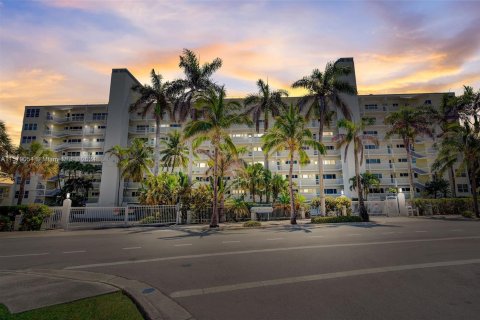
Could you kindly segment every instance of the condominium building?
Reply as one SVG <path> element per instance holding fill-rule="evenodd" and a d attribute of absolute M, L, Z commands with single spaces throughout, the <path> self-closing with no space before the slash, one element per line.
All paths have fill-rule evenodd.
<path fill-rule="evenodd" d="M 112 69 L 109 102 L 105 104 L 95 105 L 26 106 L 21 139 L 22 147 L 36 140 L 56 152 L 59 158 L 97 164 L 102 166 L 102 171 L 95 177 L 94 186 L 89 195 L 89 205 L 109 206 L 137 202 L 140 184 L 121 179 L 114 157 L 107 156 L 105 152 L 115 145 L 127 146 L 133 138 L 142 138 L 154 146 L 156 133 L 159 129 L 163 139 L 170 130 L 182 130 L 184 124 L 171 122 L 166 118 L 158 129 L 152 115 L 142 116 L 142 112 L 131 112 L 129 106 L 137 99 L 131 87 L 140 82 L 126 69 Z M 403 106 L 421 107 L 440 105 L 443 93 L 410 94 L 344 95 L 343 99 L 351 110 L 353 119 L 357 121 L 363 117 L 375 118 L 375 123 L 365 129 L 365 134 L 376 136 L 380 142 L 378 146 L 366 143 L 364 153 L 364 161 L 361 167 L 362 172 L 368 171 L 377 175 L 381 182 L 379 188 L 370 191 L 369 199 L 382 199 L 391 187 L 409 190 L 406 150 L 401 139 L 394 137 L 385 140 L 385 133 L 388 128 L 384 123 L 385 116 Z M 328 153 L 323 159 L 325 190 L 326 195 L 336 196 L 343 193 L 350 197 L 356 197 L 356 193 L 350 189 L 350 178 L 354 176 L 353 147 L 345 154 L 345 148 L 337 149 L 334 137 L 341 132 L 335 123 L 343 116 L 339 111 L 329 127 L 324 127 L 323 140 Z M 418 137 L 415 143 L 413 155 L 413 166 L 416 191 L 420 192 L 425 184 L 431 177 L 431 166 L 436 157 L 435 138 Z M 317 152 L 306 147 L 310 160 L 309 164 L 300 167 L 298 159 L 294 161 L 293 179 L 299 192 L 309 199 L 320 194 Z M 258 134 L 254 127 L 232 126 L 230 135 L 236 145 L 247 147 L 248 151 L 243 157 L 249 163 L 264 163 L 261 138 L 263 134 L 263 124 Z M 24 196 L 24 203 L 43 203 L 45 199 L 57 195 L 55 177 L 46 181 L 36 176 L 28 181 Z M 288 175 L 289 163 L 286 152 L 276 152 L 269 157 L 269 169 L 274 173 Z M 207 159 L 201 156 L 193 162 L 193 179 L 199 183 L 206 180 Z M 455 192 L 460 196 L 468 196 L 469 179 L 464 175 L 456 178 Z M 342 58 L 336 62 L 350 67 L 353 71 L 346 79 L 356 87 L 353 58 Z M 310 120 L 308 126 L 317 137 L 318 131 L 318 120 Z M 288 103 L 295 103 L 298 98 L 286 98 Z M 18 183 L 12 193 L 18 198 Z"/>

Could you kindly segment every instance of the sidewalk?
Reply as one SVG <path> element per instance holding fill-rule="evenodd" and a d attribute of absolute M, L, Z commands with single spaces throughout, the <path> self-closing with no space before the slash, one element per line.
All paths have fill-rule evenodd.
<path fill-rule="evenodd" d="M 157 289 L 145 283 L 116 276 L 98 273 L 64 270 L 31 269 L 14 271 L 10 270 L 0 270 L 0 303 L 4 304 L 13 314 L 48 306 L 70 302 L 77 300 L 122 290 L 133 300 L 147 319 L 155 320 L 172 319 L 184 320 L 193 319 L 187 311 Z"/>

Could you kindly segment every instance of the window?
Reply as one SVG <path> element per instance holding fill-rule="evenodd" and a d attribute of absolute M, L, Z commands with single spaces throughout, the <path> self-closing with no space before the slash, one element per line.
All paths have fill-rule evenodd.
<path fill-rule="evenodd" d="M 290 160 L 286 160 L 288 161 L 285 161 L 285 164 L 290 164 Z M 294 159 L 293 164 L 297 164 L 297 160 L 295 160 Z"/>
<path fill-rule="evenodd" d="M 376 104 L 365 104 L 365 110 L 376 110 L 378 109 L 378 105 Z"/>
<path fill-rule="evenodd" d="M 410 175 L 407 173 L 399 173 L 399 176 L 402 177 L 407 177 Z"/>
<path fill-rule="evenodd" d="M 93 191 L 92 193 L 91 191 L 91 196 L 94 197 L 99 197 L 99 194 L 101 194 L 97 191 Z"/>
<path fill-rule="evenodd" d="M 29 191 L 24 191 L 24 193 L 23 198 L 26 199 L 27 199 L 29 195 Z M 19 191 L 16 191 L 15 194 L 15 198 L 19 198 Z"/>
<path fill-rule="evenodd" d="M 427 105 L 431 105 L 432 103 L 432 101 L 430 100 L 425 100 L 424 104 Z"/>
<path fill-rule="evenodd" d="M 149 125 L 137 125 L 136 127 L 136 131 L 139 132 L 145 132 L 149 130 Z"/>
<path fill-rule="evenodd" d="M 399 158 L 398 161 L 400 163 L 406 163 L 408 161 L 407 158 Z"/>
<path fill-rule="evenodd" d="M 76 121 L 83 121 L 84 119 L 84 114 L 82 113 L 75 113 L 71 114 L 71 120 Z"/>
<path fill-rule="evenodd" d="M 40 109 L 32 109 L 28 108 L 30 109 L 26 109 L 25 113 L 25 117 L 29 118 L 38 117 L 39 117 Z"/>
<path fill-rule="evenodd" d="M 405 148 L 405 145 L 403 144 L 398 144 L 397 143 L 396 148 Z"/>
<path fill-rule="evenodd" d="M 295 179 L 299 177 L 297 176 L 299 175 L 295 174 L 293 176 L 292 174 L 292 179 Z M 289 178 L 289 175 L 285 175 L 285 178 Z"/>
<path fill-rule="evenodd" d="M 84 128 L 81 126 L 67 126 L 66 125 L 65 130 L 81 130 Z"/>
<path fill-rule="evenodd" d="M 108 113 L 93 113 L 92 119 L 95 120 L 106 120 L 107 118 Z"/>
<path fill-rule="evenodd" d="M 381 160 L 379 159 L 366 159 L 366 163 L 369 164 L 380 164 L 381 162 Z"/>
<path fill-rule="evenodd" d="M 323 174 L 323 179 L 336 179 L 336 174 Z"/>
<path fill-rule="evenodd" d="M 16 184 L 19 185 L 21 181 L 21 177 L 16 177 Z M 30 178 L 27 178 L 26 181 L 25 185 L 26 183 L 26 185 L 30 184 Z"/>
<path fill-rule="evenodd" d="M 99 125 L 98 124 L 97 129 L 106 129 L 106 126 L 104 125 Z"/>
<path fill-rule="evenodd" d="M 385 192 L 384 188 L 369 188 L 369 193 L 383 193 Z"/>
<path fill-rule="evenodd" d="M 458 192 L 463 193 L 467 193 L 469 192 L 468 185 L 469 184 L 457 184 L 457 188 Z"/>
<path fill-rule="evenodd" d="M 170 124 L 170 127 L 177 128 L 181 127 L 181 124 Z"/>
<path fill-rule="evenodd" d="M 96 142 L 104 142 L 104 138 L 98 138 L 97 137 Z"/>
<path fill-rule="evenodd" d="M 262 151 L 262 148 L 260 147 L 253 147 L 253 151 Z"/>
<path fill-rule="evenodd" d="M 374 149 L 379 149 L 379 146 L 373 145 L 365 145 L 365 149 L 369 150 Z"/>
<path fill-rule="evenodd" d="M 329 131 L 325 132 L 323 132 L 323 136 L 333 136 L 333 132 Z"/>
<path fill-rule="evenodd" d="M 393 103 L 392 105 L 393 107 L 397 107 L 400 105 L 397 103 Z"/>
<path fill-rule="evenodd" d="M 329 195 L 333 194 L 337 194 L 337 189 L 324 189 L 324 193 Z"/>
<path fill-rule="evenodd" d="M 363 131 L 363 134 L 366 135 L 376 135 L 379 133 L 375 130 L 366 130 L 368 131 Z"/>
<path fill-rule="evenodd" d="M 96 156 L 100 155 L 104 155 L 104 152 L 102 151 L 99 151 L 95 152 L 95 154 Z"/>
<path fill-rule="evenodd" d="M 81 143 L 81 139 L 64 139 L 64 141 L 63 139 L 64 143 Z"/>
<path fill-rule="evenodd" d="M 374 176 L 379 179 L 382 179 L 383 177 L 384 176 L 380 173 L 372 173 L 372 176 Z"/>
<path fill-rule="evenodd" d="M 30 143 L 34 141 L 36 141 L 36 136 L 23 136 L 22 139 L 22 143 Z"/>
<path fill-rule="evenodd" d="M 323 164 L 326 165 L 335 165 L 336 163 L 336 161 L 334 160 L 323 160 Z M 318 164 L 318 162 L 315 162 L 315 164 Z"/>
<path fill-rule="evenodd" d="M 326 145 L 328 146 L 325 146 L 326 150 L 335 150 L 335 147 L 330 145 Z"/>
<path fill-rule="evenodd" d="M 132 197 L 138 197 L 140 194 L 140 192 L 138 191 L 132 191 L 131 194 Z"/>
<path fill-rule="evenodd" d="M 24 130 L 32 131 L 37 130 L 37 124 L 35 123 L 27 123 L 25 124 L 24 125 Z"/>
<path fill-rule="evenodd" d="M 78 151 L 74 152 L 76 151 L 71 151 L 73 152 L 67 152 L 67 156 L 72 157 L 78 157 L 80 156 L 80 152 Z"/>

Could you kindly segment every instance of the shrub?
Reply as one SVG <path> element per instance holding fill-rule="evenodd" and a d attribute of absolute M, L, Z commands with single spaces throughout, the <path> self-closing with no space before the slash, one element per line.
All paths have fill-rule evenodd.
<path fill-rule="evenodd" d="M 463 211 L 462 214 L 463 217 L 468 218 L 473 218 L 474 216 L 473 212 L 471 211 L 470 211 L 466 210 L 468 211 Z"/>
<path fill-rule="evenodd" d="M 43 220 L 51 215 L 52 211 L 49 207 L 45 205 L 35 204 L 27 205 L 27 207 L 20 210 L 21 214 L 23 214 L 23 218 L 21 223 L 20 230 L 25 231 L 29 231 L 40 230 Z"/>
<path fill-rule="evenodd" d="M 311 208 L 315 209 L 320 207 L 321 205 L 321 201 L 319 197 L 316 197 L 312 198 L 312 199 L 310 203 L 310 208 Z"/>
<path fill-rule="evenodd" d="M 466 211 L 473 211 L 473 202 L 472 198 L 443 198 L 441 199 L 414 199 L 414 204 L 419 210 L 419 215 L 427 215 L 431 213 L 433 214 L 448 215 L 454 214 L 459 215 Z"/>
<path fill-rule="evenodd" d="M 0 215 L 0 231 L 11 231 L 13 227 L 13 221 L 8 216 Z"/>
<path fill-rule="evenodd" d="M 325 201 L 326 211 L 327 213 L 334 212 L 336 209 L 336 202 L 334 197 L 328 196 L 326 198 L 325 196 Z"/>
<path fill-rule="evenodd" d="M 249 220 L 244 223 L 243 222 L 243 227 L 249 228 L 252 227 L 260 227 L 261 225 L 262 224 L 258 221 Z"/>
<path fill-rule="evenodd" d="M 362 221 L 361 217 L 357 216 L 341 216 L 335 217 L 312 217 L 311 219 L 311 223 L 317 224 L 330 223 L 338 223 L 357 222 L 362 222 Z"/>
<path fill-rule="evenodd" d="M 341 214 L 342 210 L 342 207 L 345 206 L 347 210 L 347 215 L 351 215 L 352 211 L 352 210 L 351 206 L 352 202 L 348 197 L 344 196 L 340 196 L 340 197 L 335 198 L 335 205 L 339 213 L 340 212 Z"/>

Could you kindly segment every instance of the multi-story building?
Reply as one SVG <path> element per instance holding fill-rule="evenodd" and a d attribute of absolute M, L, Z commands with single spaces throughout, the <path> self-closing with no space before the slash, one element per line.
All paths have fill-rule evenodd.
<path fill-rule="evenodd" d="M 97 177 L 89 198 L 90 205 L 113 206 L 119 203 L 136 203 L 140 184 L 121 180 L 115 159 L 106 155 L 106 151 L 115 145 L 127 146 L 133 138 L 143 138 L 153 146 L 155 142 L 156 130 L 160 130 L 162 137 L 172 130 L 182 130 L 183 124 L 170 122 L 167 117 L 157 129 L 153 115 L 142 116 L 141 112 L 131 112 L 129 107 L 136 97 L 130 88 L 135 84 L 140 84 L 127 69 L 112 69 L 109 104 L 98 105 L 26 106 L 21 141 L 21 145 L 27 145 L 33 141 L 39 141 L 65 159 L 102 164 L 102 172 Z M 344 95 L 343 99 L 351 110 L 353 119 L 357 121 L 363 117 L 375 118 L 375 124 L 367 128 L 365 134 L 377 136 L 380 142 L 379 146 L 366 144 L 364 152 L 365 159 L 361 169 L 376 174 L 381 182 L 379 188 L 370 192 L 370 199 L 384 197 L 390 187 L 409 189 L 406 151 L 401 140 L 395 137 L 385 140 L 385 133 L 388 128 L 384 123 L 385 116 L 403 106 L 423 107 L 440 105 L 443 93 L 423 93 L 419 94 Z M 354 176 L 353 147 L 345 156 L 345 150 L 336 148 L 334 138 L 339 132 L 335 122 L 344 115 L 338 112 L 330 127 L 324 128 L 323 141 L 327 149 L 327 154 L 323 159 L 325 188 L 325 194 L 335 196 L 342 193 L 355 198 L 355 192 L 350 190 L 350 178 Z M 425 183 L 431 176 L 431 166 L 436 157 L 435 138 L 419 137 L 415 142 L 413 166 L 416 191 L 420 192 Z M 303 167 L 295 160 L 293 177 L 299 192 L 309 198 L 319 195 L 318 159 L 316 151 L 307 149 L 311 162 Z M 238 146 L 246 146 L 249 151 L 243 158 L 249 163 L 265 163 L 261 140 L 263 124 L 258 134 L 254 127 L 238 126 L 231 127 L 231 137 Z M 25 188 L 24 202 L 44 202 L 45 198 L 55 194 L 54 178 L 44 182 L 33 176 Z M 269 167 L 272 172 L 287 176 L 289 165 L 286 152 L 279 152 L 271 155 L 269 159 Z M 207 159 L 201 157 L 194 160 L 192 173 L 194 180 L 204 181 L 206 176 Z M 469 185 L 468 177 L 456 177 L 456 191 L 459 196 L 468 196 Z M 346 78 L 352 85 L 356 86 L 353 58 L 341 58 L 337 63 L 349 66 L 354 71 Z M 310 120 L 308 126 L 316 136 L 318 131 L 318 120 Z M 297 98 L 287 98 L 287 103 L 295 103 Z M 13 192 L 18 196 L 18 184 Z"/>

